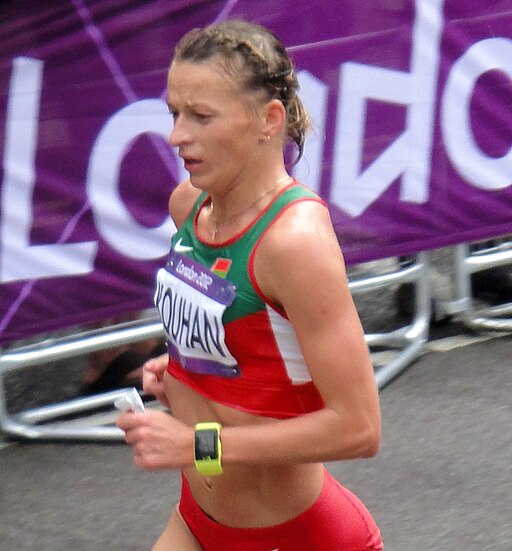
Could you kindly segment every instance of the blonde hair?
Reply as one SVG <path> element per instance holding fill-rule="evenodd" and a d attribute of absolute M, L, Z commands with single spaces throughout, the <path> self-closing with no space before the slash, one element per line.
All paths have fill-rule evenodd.
<path fill-rule="evenodd" d="M 175 49 L 174 61 L 201 62 L 220 55 L 227 71 L 246 91 L 264 91 L 268 99 L 277 99 L 281 101 L 286 111 L 286 135 L 297 147 L 298 153 L 294 162 L 298 162 L 303 153 L 305 139 L 310 123 L 309 115 L 297 93 L 299 86 L 294 65 L 281 41 L 274 33 L 259 25 L 240 20 L 228 20 L 218 24 L 213 24 L 201 29 L 193 29 L 180 40 Z"/>

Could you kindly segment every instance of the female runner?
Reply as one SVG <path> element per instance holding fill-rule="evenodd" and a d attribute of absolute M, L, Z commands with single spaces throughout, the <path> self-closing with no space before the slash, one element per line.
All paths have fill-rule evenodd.
<path fill-rule="evenodd" d="M 295 69 L 280 40 L 265 28 L 242 21 L 229 21 L 188 32 L 177 45 L 168 76 L 168 104 L 175 123 L 169 142 L 177 148 L 191 177 L 175 188 L 168 206 L 177 227 L 167 264 L 159 271 L 155 301 L 161 314 L 170 353 L 145 364 L 143 389 L 157 396 L 172 412 L 123 413 L 117 420 L 133 450 L 135 465 L 145 469 L 182 469 L 182 497 L 155 546 L 153 551 L 333 551 L 382 550 L 380 531 L 361 501 L 330 476 L 322 462 L 375 456 L 380 445 L 380 408 L 377 388 L 361 324 L 349 292 L 343 258 L 324 201 L 286 173 L 285 147 L 295 144 L 300 158 L 309 119 L 297 94 L 298 84 Z"/>

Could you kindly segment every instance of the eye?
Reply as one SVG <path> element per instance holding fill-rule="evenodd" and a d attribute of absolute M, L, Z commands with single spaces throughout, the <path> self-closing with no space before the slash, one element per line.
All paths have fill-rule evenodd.
<path fill-rule="evenodd" d="M 212 116 L 209 114 L 199 112 L 195 112 L 193 115 L 195 119 L 202 123 L 206 123 L 210 121 Z"/>

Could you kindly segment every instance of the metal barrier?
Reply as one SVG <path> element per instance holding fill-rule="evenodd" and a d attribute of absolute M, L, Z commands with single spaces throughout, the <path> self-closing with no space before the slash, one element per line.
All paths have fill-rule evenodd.
<path fill-rule="evenodd" d="M 484 249 L 471 251 L 469 244 L 462 244 L 455 247 L 454 252 L 454 268 L 455 296 L 454 301 L 446 305 L 447 311 L 452 314 L 458 314 L 465 325 L 475 330 L 512 331 L 512 302 L 483 308 L 478 308 L 472 295 L 471 274 L 486 269 L 512 263 L 512 243 L 508 241 L 501 244 Z"/>
<path fill-rule="evenodd" d="M 431 296 L 429 280 L 428 257 L 427 253 L 419 253 L 415 260 L 406 266 L 397 265 L 397 268 L 386 273 L 359 279 L 349 283 L 349 287 L 353 295 L 371 290 L 380 289 L 404 283 L 412 283 L 416 285 L 414 316 L 410 323 L 393 331 L 382 333 L 366 334 L 366 340 L 370 348 L 375 347 L 383 347 L 397 351 L 395 357 L 383 365 L 375 368 L 375 374 L 378 387 L 382 388 L 401 372 L 415 359 L 421 354 L 428 339 L 428 334 L 431 315 Z"/>
<path fill-rule="evenodd" d="M 65 420 L 57 420 L 70 415 L 75 415 L 110 406 L 123 390 L 118 390 L 28 410 L 12 415 L 7 412 L 4 376 L 12 371 L 46 364 L 52 361 L 61 360 L 120 345 L 162 335 L 160 320 L 153 317 L 92 331 L 83 332 L 69 337 L 45 340 L 37 344 L 10 350 L 0 354 L 0 430 L 9 436 L 31 440 L 123 440 L 124 434 L 114 426 L 98 426 L 94 424 L 78 426 Z M 376 381 L 380 389 L 408 366 L 422 351 L 428 337 L 431 301 L 428 278 L 427 254 L 419 254 L 415 262 L 405 268 L 397 264 L 397 268 L 386 273 L 362 278 L 349 282 L 350 291 L 355 294 L 408 282 L 415 283 L 417 291 L 416 295 L 415 314 L 410 324 L 388 333 L 367 334 L 366 339 L 369 347 L 385 347 L 396 351 L 395 357 L 387 363 L 375 369 Z"/>
<path fill-rule="evenodd" d="M 111 405 L 122 392 L 122 389 L 87 397 L 79 398 L 56 404 L 28 410 L 11 416 L 7 411 L 4 378 L 7 373 L 37 365 L 43 365 L 56 360 L 61 360 L 120 345 L 162 335 L 161 322 L 154 317 L 116 325 L 112 327 L 91 331 L 87 331 L 68 337 L 44 340 L 38 344 L 11 350 L 0 355 L 0 429 L 8 435 L 33 440 L 43 439 L 62 440 L 122 440 L 125 434 L 114 426 L 79 426 L 65 421 L 52 422 L 66 416 L 79 414 Z"/>

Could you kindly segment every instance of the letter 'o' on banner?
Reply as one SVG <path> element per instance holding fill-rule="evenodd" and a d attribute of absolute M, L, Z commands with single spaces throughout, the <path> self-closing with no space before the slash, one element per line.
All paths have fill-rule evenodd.
<path fill-rule="evenodd" d="M 125 256 L 139 260 L 148 260 L 161 257 L 168 251 L 169 237 L 176 229 L 171 219 L 167 217 L 163 224 L 157 227 L 149 228 L 138 223 L 126 207 L 120 195 L 119 182 L 119 174 L 123 157 L 135 139 L 142 134 L 154 134 L 155 145 L 162 154 L 173 154 L 171 148 L 159 139 L 167 140 L 173 127 L 166 103 L 160 99 L 145 99 L 133 103 L 123 108 L 110 118 L 100 132 L 92 149 L 87 177 L 88 194 L 91 202 L 96 226 L 105 241 L 117 251 Z"/>
<path fill-rule="evenodd" d="M 468 49 L 454 64 L 447 82 L 443 98 L 441 118 L 442 128 L 446 148 L 457 171 L 466 180 L 478 188 L 495 191 L 507 188 L 512 182 L 512 147 L 505 156 L 497 158 L 489 157 L 481 151 L 473 135 L 471 125 L 471 98 L 478 79 L 485 73 L 492 70 L 502 70 L 512 81 L 512 40 L 505 38 L 492 38 L 478 42 Z"/>

